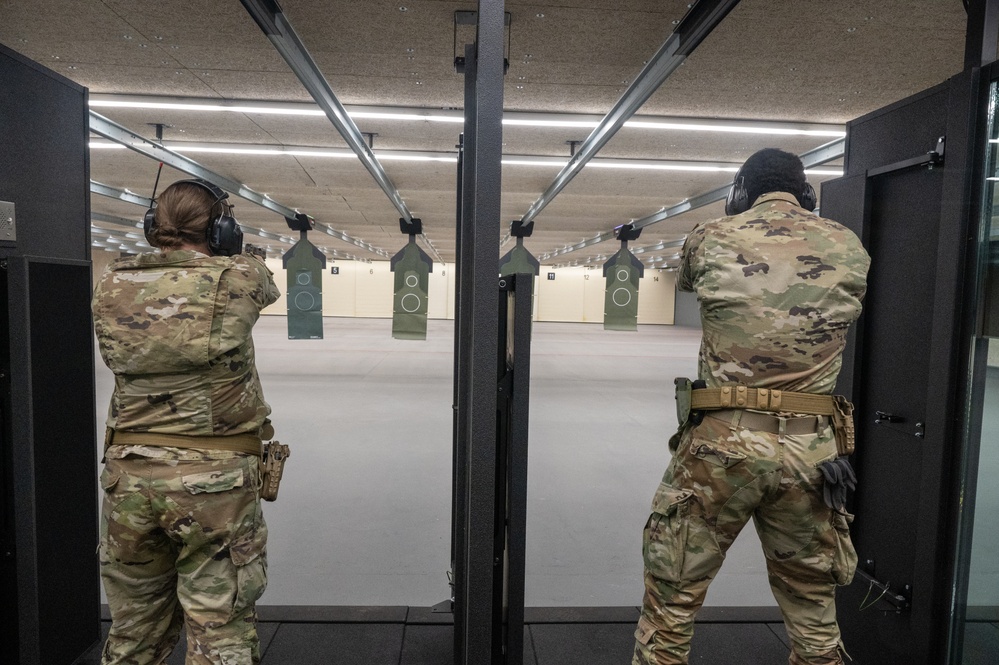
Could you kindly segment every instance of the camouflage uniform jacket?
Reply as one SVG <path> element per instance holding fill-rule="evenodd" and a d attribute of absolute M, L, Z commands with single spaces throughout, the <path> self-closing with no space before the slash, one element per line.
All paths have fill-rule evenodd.
<path fill-rule="evenodd" d="M 254 363 L 254 349 L 251 332 L 261 310 L 280 296 L 270 272 L 260 260 L 247 255 L 210 257 L 195 251 L 179 250 L 114 260 L 97 283 L 92 304 L 96 333 L 102 358 L 115 375 L 115 388 L 109 410 L 107 427 L 120 431 L 147 432 L 194 436 L 257 434 L 270 410 L 264 399 Z"/>
<path fill-rule="evenodd" d="M 794 196 L 782 191 L 759 196 L 752 208 L 741 214 L 699 224 L 690 233 L 683 248 L 677 283 L 679 290 L 696 292 L 700 305 L 703 334 L 699 360 L 699 376 L 711 387 L 734 383 L 757 387 L 822 394 L 832 393 L 841 365 L 848 327 L 860 316 L 870 258 L 854 233 L 837 223 L 801 209 Z"/>

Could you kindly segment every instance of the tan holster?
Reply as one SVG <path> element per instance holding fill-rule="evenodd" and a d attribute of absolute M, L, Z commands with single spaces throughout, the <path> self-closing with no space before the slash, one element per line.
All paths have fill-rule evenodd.
<path fill-rule="evenodd" d="M 270 501 L 275 501 L 277 497 L 285 463 L 290 454 L 289 446 L 276 441 L 270 441 L 264 445 L 264 453 L 261 461 L 262 479 L 260 495 L 263 500 Z"/>

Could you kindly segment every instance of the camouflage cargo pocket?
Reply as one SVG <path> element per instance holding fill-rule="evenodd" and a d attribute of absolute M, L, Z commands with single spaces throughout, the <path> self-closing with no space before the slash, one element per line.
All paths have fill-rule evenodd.
<path fill-rule="evenodd" d="M 833 557 L 831 572 L 836 585 L 849 585 L 854 576 L 858 562 L 858 558 L 850 536 L 849 525 L 855 518 L 852 514 L 832 511 L 832 519 L 836 542 L 836 547 Z"/>
<path fill-rule="evenodd" d="M 725 469 L 729 469 L 747 459 L 747 454 L 738 451 L 721 449 L 709 444 L 694 441 L 691 445 L 691 453 L 694 457 Z"/>
<path fill-rule="evenodd" d="M 688 503 L 692 494 L 692 490 L 679 490 L 665 484 L 660 484 L 653 501 L 652 511 L 643 533 L 643 556 L 646 568 L 655 578 L 668 582 L 679 582 L 682 574 L 688 527 L 689 507 Z"/>
<path fill-rule="evenodd" d="M 223 470 L 186 475 L 181 478 L 182 485 L 192 494 L 224 492 L 243 486 L 244 478 L 242 469 Z"/>
<path fill-rule="evenodd" d="M 115 502 L 113 501 L 112 494 L 120 479 L 120 472 L 110 470 L 106 464 L 101 473 L 99 481 L 103 492 L 102 507 L 102 519 L 100 520 L 99 535 L 98 552 L 101 552 L 106 542 L 108 534 L 108 520 L 111 513 L 115 506 Z M 106 557 L 101 560 L 109 560 Z"/>
<path fill-rule="evenodd" d="M 267 528 L 261 517 L 259 524 L 253 531 L 237 539 L 230 545 L 230 556 L 236 568 L 237 586 L 233 610 L 233 617 L 253 606 L 265 591 L 267 583 L 267 567 L 266 550 Z"/>

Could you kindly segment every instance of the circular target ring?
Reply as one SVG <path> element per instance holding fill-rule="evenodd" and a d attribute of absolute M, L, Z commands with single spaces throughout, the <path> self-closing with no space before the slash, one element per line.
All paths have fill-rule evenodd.
<path fill-rule="evenodd" d="M 631 303 L 632 297 L 630 290 L 620 287 L 613 291 L 611 298 L 614 304 L 619 307 L 624 307 Z M 620 296 L 624 293 L 624 297 Z"/>
<path fill-rule="evenodd" d="M 414 288 L 418 285 L 419 281 L 418 277 L 415 275 L 407 275 L 405 278 L 405 283 L 407 287 Z"/>
<path fill-rule="evenodd" d="M 295 295 L 294 302 L 295 306 L 298 310 L 305 311 L 311 311 L 315 308 L 316 302 L 314 295 L 308 292 L 301 292 Z"/>
<path fill-rule="evenodd" d="M 402 297 L 400 305 L 405 312 L 409 313 L 413 313 L 419 310 L 422 303 L 421 298 L 415 294 L 410 293 Z"/>

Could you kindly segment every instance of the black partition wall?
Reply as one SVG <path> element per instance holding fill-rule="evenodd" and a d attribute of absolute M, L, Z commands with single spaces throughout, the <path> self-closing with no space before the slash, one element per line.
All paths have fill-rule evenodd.
<path fill-rule="evenodd" d="M 3 596 L 9 618 L 0 625 L 0 662 L 24 665 L 69 665 L 99 639 L 99 594 L 96 549 L 98 539 L 93 347 L 89 305 L 91 291 L 87 90 L 0 45 L 0 130 L 4 143 L 0 155 L 0 444 L 2 448 Z"/>
<path fill-rule="evenodd" d="M 838 613 L 848 650 L 857 662 L 916 665 L 946 663 L 948 624 L 954 597 L 955 572 L 951 552 L 958 506 L 956 460 L 965 426 L 963 413 L 969 357 L 968 331 L 976 300 L 965 288 L 968 271 L 974 269 L 974 188 L 981 149 L 977 138 L 984 101 L 979 69 L 970 69 L 939 86 L 848 123 L 844 178 L 823 185 L 822 215 L 842 222 L 859 234 L 872 257 L 864 314 L 853 337 L 839 388 L 856 402 L 858 487 L 851 510 L 858 515 L 851 529 L 860 561 L 856 578 L 839 593 Z"/>

